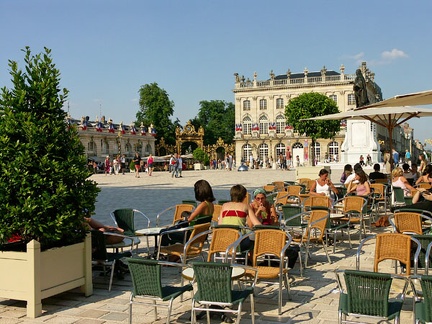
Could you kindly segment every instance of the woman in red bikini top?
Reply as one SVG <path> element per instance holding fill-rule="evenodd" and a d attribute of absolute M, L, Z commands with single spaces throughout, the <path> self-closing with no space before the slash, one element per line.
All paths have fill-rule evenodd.
<path fill-rule="evenodd" d="M 261 225 L 261 223 L 258 219 L 250 206 L 244 202 L 247 194 L 247 191 L 245 187 L 241 185 L 236 185 L 231 188 L 230 193 L 231 201 L 223 204 L 220 217 L 219 218 L 219 224 L 228 225 L 232 225 L 244 227 L 245 226 L 252 227 L 256 225 Z"/>

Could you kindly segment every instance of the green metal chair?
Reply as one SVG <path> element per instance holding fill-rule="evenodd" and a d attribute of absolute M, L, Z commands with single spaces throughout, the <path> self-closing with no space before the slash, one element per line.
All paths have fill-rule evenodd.
<path fill-rule="evenodd" d="M 257 269 L 251 267 L 217 262 L 193 262 L 194 276 L 194 280 L 197 285 L 197 290 L 192 300 L 192 305 L 191 322 L 196 324 L 196 311 L 205 311 L 207 314 L 207 323 L 210 323 L 210 311 L 215 312 L 225 312 L 237 314 L 237 318 L 236 323 L 240 323 L 242 308 L 244 302 L 250 295 L 251 303 L 251 311 L 252 323 L 255 324 L 254 295 L 254 290 L 256 279 Z M 232 289 L 232 274 L 233 266 L 240 267 L 254 272 L 255 276 L 250 286 L 246 286 L 237 290 Z M 231 308 L 237 306 L 236 310 Z"/>
<path fill-rule="evenodd" d="M 136 231 L 137 230 L 136 225 L 136 215 L 140 215 L 144 219 L 144 223 L 147 229 L 150 225 L 150 219 L 142 212 L 136 209 L 128 208 L 123 208 L 121 209 L 117 209 L 111 212 L 110 215 L 114 222 L 115 222 L 116 226 L 124 230 L 124 235 L 133 238 L 136 249 L 138 249 L 138 246 L 141 241 L 137 236 Z M 125 247 L 124 244 L 116 244 L 108 246 L 116 249 Z M 149 251 L 149 246 L 148 235 L 147 238 L 147 248 Z"/>
<path fill-rule="evenodd" d="M 406 206 L 403 189 L 399 187 L 392 187 L 392 206 L 393 208 L 397 208 L 401 207 Z"/>
<path fill-rule="evenodd" d="M 110 274 L 108 290 L 111 291 L 113 279 L 117 261 L 123 258 L 130 257 L 133 246 L 133 239 L 119 234 L 103 232 L 98 230 L 91 230 L 92 246 L 92 266 L 102 266 L 104 277 L 106 274 L 108 269 L 110 269 Z M 112 235 L 124 237 L 125 240 L 129 240 L 131 245 L 131 251 L 111 253 L 107 253 L 107 246 L 105 240 L 105 235 Z"/>
<path fill-rule="evenodd" d="M 338 323 L 353 323 L 353 320 L 347 320 L 347 316 L 376 318 L 378 320 L 394 320 L 395 323 L 399 323 L 399 318 L 409 281 L 406 277 L 383 273 L 353 270 L 337 270 L 335 271 L 340 293 L 338 312 Z M 390 299 L 390 290 L 393 279 L 402 280 L 404 283 L 403 287 L 396 299 Z M 343 281 L 340 275 L 343 274 Z"/>
<path fill-rule="evenodd" d="M 415 323 L 428 323 L 432 322 L 432 276 L 428 275 L 424 275 L 418 276 L 412 278 L 412 279 L 420 282 L 421 291 L 417 290 L 413 284 L 413 287 L 415 295 L 414 314 L 414 319 Z"/>
<path fill-rule="evenodd" d="M 162 269 L 168 269 L 168 267 L 178 267 L 181 271 L 182 264 L 163 261 L 151 260 L 139 258 L 128 258 L 127 261 L 131 276 L 133 286 L 130 298 L 129 311 L 129 323 L 132 323 L 132 306 L 134 302 L 153 307 L 154 308 L 155 322 L 157 319 L 157 307 L 166 307 L 168 310 L 166 323 L 170 323 L 171 310 L 174 299 L 182 295 L 184 292 L 192 290 L 192 285 L 190 284 L 178 286 L 168 285 L 162 285 Z M 163 305 L 162 302 L 168 302 L 168 305 Z M 144 301 L 137 301 L 141 299 Z"/>

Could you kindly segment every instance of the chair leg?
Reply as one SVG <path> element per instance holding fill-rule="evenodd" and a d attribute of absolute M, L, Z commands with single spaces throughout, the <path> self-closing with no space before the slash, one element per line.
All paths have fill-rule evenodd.
<path fill-rule="evenodd" d="M 195 324 L 196 322 L 196 318 L 195 303 L 194 299 L 192 297 L 192 301 L 191 316 L 191 324 Z"/>
<path fill-rule="evenodd" d="M 116 260 L 115 259 L 112 263 L 111 267 L 111 271 L 109 285 L 109 291 L 111 291 L 113 278 L 115 267 Z"/>
<path fill-rule="evenodd" d="M 209 305 L 206 305 L 207 310 L 206 313 L 207 319 L 207 323 L 210 324 L 211 323 L 210 316 L 210 311 L 207 309 L 209 309 Z"/>
<path fill-rule="evenodd" d="M 173 300 L 175 299 L 171 298 L 169 302 L 167 315 L 167 319 L 166 324 L 170 324 L 170 319 L 172 308 Z"/>
<path fill-rule="evenodd" d="M 156 322 L 157 319 L 157 307 L 156 300 L 153 301 L 154 307 L 153 305 L 154 313 L 154 318 Z"/>
<path fill-rule="evenodd" d="M 332 263 L 328 253 L 326 243 L 324 242 L 322 242 L 323 246 L 324 249 L 329 263 L 330 264 Z"/>
<path fill-rule="evenodd" d="M 240 324 L 241 319 L 242 303 L 243 302 L 240 302 L 238 307 L 236 320 L 236 324 Z"/>
<path fill-rule="evenodd" d="M 130 298 L 129 311 L 129 324 L 132 324 L 132 308 L 133 300 L 133 296 L 132 294 Z"/>
<path fill-rule="evenodd" d="M 255 324 L 255 304 L 254 297 L 253 293 L 250 294 L 251 306 L 251 312 L 252 324 Z"/>

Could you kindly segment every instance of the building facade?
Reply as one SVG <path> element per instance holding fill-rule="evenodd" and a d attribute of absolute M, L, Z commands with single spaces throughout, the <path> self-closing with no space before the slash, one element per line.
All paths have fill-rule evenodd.
<path fill-rule="evenodd" d="M 100 121 L 90 121 L 85 116 L 79 120 L 73 119 L 69 116 L 67 119 L 67 124 L 76 126 L 80 139 L 85 149 L 85 153 L 88 159 L 94 160 L 98 162 L 103 161 L 106 156 L 114 157 L 118 155 L 124 155 L 129 162 L 137 151 L 143 158 L 151 154 L 155 154 L 155 135 L 152 125 L 148 128 L 141 124 L 138 130 L 132 122 L 128 127 L 122 123 L 118 124 L 114 123 L 110 118 L 107 122 L 103 116 Z"/>
<path fill-rule="evenodd" d="M 308 92 L 316 92 L 321 93 L 334 100 L 341 112 L 356 108 L 356 99 L 353 87 L 356 74 L 345 74 L 345 68 L 342 64 L 338 71 L 327 70 L 324 66 L 320 71 L 310 72 L 307 68 L 301 73 L 293 73 L 289 70 L 285 75 L 275 75 L 271 70 L 270 78 L 262 81 L 258 79 L 258 74 L 254 73 L 252 80 L 235 73 L 235 83 L 233 91 L 235 98 L 235 152 L 237 160 L 241 159 L 245 162 L 249 162 L 252 157 L 261 161 L 276 161 L 280 155 L 292 160 L 292 165 L 310 165 L 311 139 L 303 134 L 299 134 L 291 125 L 286 124 L 285 107 L 291 99 Z M 317 139 L 315 149 L 315 156 L 316 162 L 332 162 L 353 163 L 358 162 L 359 155 L 355 151 L 355 160 L 345 152 L 350 149 L 345 137 L 351 126 L 349 121 L 341 121 L 341 131 L 330 139 Z M 370 138 L 366 147 L 361 148 L 366 160 L 366 154 L 372 154 L 374 162 L 380 160 L 380 151 L 385 149 L 385 142 L 380 146 L 377 137 L 384 138 L 388 134 L 382 134 L 385 130 L 380 129 L 366 120 L 361 122 L 364 131 Z M 365 62 L 361 64 L 360 69 L 366 81 L 367 91 L 370 103 L 382 100 L 381 90 L 374 80 L 375 75 L 367 67 Z"/>

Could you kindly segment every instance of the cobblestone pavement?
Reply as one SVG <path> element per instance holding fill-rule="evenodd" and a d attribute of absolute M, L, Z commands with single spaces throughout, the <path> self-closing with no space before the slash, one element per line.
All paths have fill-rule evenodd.
<path fill-rule="evenodd" d="M 277 180 L 294 180 L 295 176 L 293 171 L 261 169 L 242 172 L 219 170 L 185 171 L 182 178 L 172 178 L 168 172 L 156 172 L 150 177 L 143 173 L 140 178 L 135 178 L 133 174 L 107 176 L 100 174 L 92 176 L 102 190 L 97 200 L 95 218 L 109 224 L 113 224 L 108 213 L 116 208 L 131 207 L 141 210 L 151 218 L 153 226 L 158 212 L 185 199 L 194 199 L 193 184 L 200 179 L 207 179 L 212 186 L 217 199 L 228 199 L 230 186 L 238 183 L 243 184 L 249 190 Z M 353 234 L 353 249 L 343 242 L 338 242 L 336 252 L 330 255 L 333 264 L 328 264 L 325 253 L 319 248 L 313 250 L 312 257 L 301 279 L 297 264 L 290 273 L 291 281 L 291 300 L 288 299 L 284 291 L 282 315 L 278 316 L 277 309 L 277 294 L 274 285 L 258 284 L 256 291 L 256 323 L 337 323 L 337 308 L 339 296 L 333 269 L 355 269 L 355 254 L 358 243 L 358 234 Z M 122 280 L 114 279 L 112 292 L 107 291 L 108 281 L 96 271 L 93 271 L 94 293 L 89 297 L 84 297 L 77 289 L 43 300 L 43 315 L 35 319 L 26 318 L 25 302 L 20 301 L 0 299 L 0 323 L 54 323 L 97 324 L 128 323 L 128 312 L 131 283 L 129 274 Z M 190 294 L 186 292 L 183 303 L 179 298 L 175 300 L 172 313 L 172 322 L 183 323 L 190 323 Z M 155 322 L 152 308 L 136 305 L 133 313 L 134 323 L 165 323 L 166 313 L 164 309 L 159 309 L 159 319 Z M 362 269 L 372 270 L 373 244 L 368 244 L 362 257 Z M 412 322 L 412 299 L 409 297 L 405 300 L 401 323 Z M 242 319 L 242 323 L 250 323 L 249 302 L 245 303 Z M 171 272 L 163 280 L 179 282 L 179 272 Z M 169 215 L 162 219 L 163 224 L 169 223 L 173 217 Z M 144 245 L 140 245 L 139 254 L 146 255 Z M 391 264 L 387 264 L 388 271 L 392 271 Z M 220 323 L 220 320 L 212 319 L 212 323 Z M 372 227 L 373 233 L 378 230 Z"/>

